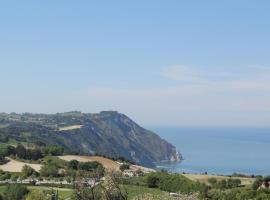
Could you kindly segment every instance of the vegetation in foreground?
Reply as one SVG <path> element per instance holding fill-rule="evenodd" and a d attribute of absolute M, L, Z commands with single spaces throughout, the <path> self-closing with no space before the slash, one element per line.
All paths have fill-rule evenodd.
<path fill-rule="evenodd" d="M 29 163 L 37 163 L 42 164 L 41 170 L 37 171 L 26 164 L 19 173 L 13 173 L 0 170 L 0 180 L 3 185 L 0 189 L 0 199 L 9 200 L 63 200 L 67 199 L 72 200 L 145 200 L 151 199 L 156 200 L 174 200 L 248 200 L 252 199 L 257 200 L 270 200 L 270 191 L 269 189 L 270 177 L 240 177 L 209 176 L 204 175 L 170 174 L 166 172 L 155 172 L 147 173 L 139 170 L 134 173 L 130 173 L 132 164 L 125 161 L 119 166 L 120 170 L 116 172 L 107 171 L 101 163 L 96 161 L 88 162 L 81 162 L 75 159 L 69 161 L 60 159 L 58 156 L 63 155 L 64 150 L 58 146 L 49 146 L 37 148 L 28 148 L 20 144 L 14 147 L 10 145 L 2 145 L 0 149 L 1 164 L 6 164 L 6 156 Z M 60 187 L 63 189 L 51 190 L 52 185 L 54 187 Z M 36 186 L 42 184 L 43 186 Z"/>

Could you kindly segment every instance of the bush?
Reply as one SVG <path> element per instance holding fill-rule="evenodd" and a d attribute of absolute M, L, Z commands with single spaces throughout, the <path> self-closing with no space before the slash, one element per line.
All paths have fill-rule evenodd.
<path fill-rule="evenodd" d="M 148 175 L 146 179 L 147 185 L 149 188 L 158 188 L 160 183 L 160 178 L 157 174 L 153 173 L 152 173 Z"/>
<path fill-rule="evenodd" d="M 34 169 L 27 165 L 24 165 L 22 169 L 22 174 L 23 178 L 26 178 L 36 174 L 36 171 Z"/>
<path fill-rule="evenodd" d="M 120 166 L 120 169 L 123 173 L 123 171 L 128 170 L 130 169 L 130 165 L 125 163 Z"/>
<path fill-rule="evenodd" d="M 191 181 L 182 175 L 176 174 L 175 175 L 162 172 L 158 172 L 160 173 L 151 173 L 146 176 L 146 178 L 147 186 L 151 188 L 158 188 L 164 191 L 171 192 L 180 192 L 184 194 L 187 194 L 193 192 L 199 192 L 203 194 L 207 193 L 208 187 L 204 184 L 199 183 L 195 183 Z"/>
<path fill-rule="evenodd" d="M 4 191 L 3 196 L 4 198 L 2 199 L 9 200 L 22 200 L 27 193 L 29 192 L 27 188 L 24 186 L 16 184 L 12 184 L 14 185 L 8 185 Z"/>
<path fill-rule="evenodd" d="M 47 146 L 42 149 L 42 152 L 46 155 L 56 156 L 60 156 L 63 155 L 64 151 L 64 148 L 60 147 L 61 146 L 52 145 L 51 146 Z"/>
<path fill-rule="evenodd" d="M 98 162 L 94 161 L 95 162 L 81 162 L 78 164 L 78 168 L 79 170 L 92 172 L 95 171 L 99 173 L 101 175 L 103 175 L 105 170 L 102 164 Z"/>
<path fill-rule="evenodd" d="M 26 200 L 48 200 L 48 198 L 47 198 L 45 193 L 43 191 L 39 190 L 35 190 L 33 191 L 27 195 Z"/>
<path fill-rule="evenodd" d="M 5 172 L 2 170 L 0 170 L 0 180 L 3 181 L 11 178 L 11 173 L 9 172 Z"/>
<path fill-rule="evenodd" d="M 68 168 L 73 170 L 77 170 L 78 168 L 79 162 L 76 160 L 71 160 L 68 164 Z"/>
<path fill-rule="evenodd" d="M 59 175 L 59 170 L 57 166 L 53 165 L 44 165 L 41 167 L 40 174 L 41 176 L 46 177 L 58 177 Z"/>

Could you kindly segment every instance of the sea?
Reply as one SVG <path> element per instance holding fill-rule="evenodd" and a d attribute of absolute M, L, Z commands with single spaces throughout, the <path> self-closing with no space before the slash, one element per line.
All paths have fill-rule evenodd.
<path fill-rule="evenodd" d="M 234 173 L 237 173 L 249 175 L 270 175 L 270 128 L 240 127 L 190 127 L 150 127 L 149 129 L 157 133 L 164 139 L 173 144 L 182 155 L 184 160 L 182 162 L 174 163 L 163 162 L 161 163 L 157 163 L 157 168 L 166 170 L 175 173 L 204 173 L 220 175 L 230 175 Z"/>

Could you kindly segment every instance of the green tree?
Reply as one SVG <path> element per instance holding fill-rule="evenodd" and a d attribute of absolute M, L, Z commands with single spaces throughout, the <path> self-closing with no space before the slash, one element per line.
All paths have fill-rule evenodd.
<path fill-rule="evenodd" d="M 43 153 L 47 155 L 55 156 L 59 156 L 63 155 L 64 151 L 64 148 L 60 147 L 61 146 L 52 145 L 51 146 L 47 146 L 42 149 Z"/>
<path fill-rule="evenodd" d="M 37 172 L 35 170 L 28 165 L 24 165 L 22 169 L 22 174 L 23 178 L 26 178 L 31 176 L 35 174 Z"/>
<path fill-rule="evenodd" d="M 53 165 L 44 165 L 41 167 L 40 174 L 41 176 L 46 177 L 58 177 L 59 175 L 59 170 L 57 166 Z"/>
<path fill-rule="evenodd" d="M 123 171 L 128 170 L 130 169 L 130 165 L 125 163 L 120 166 L 120 169 L 123 173 Z"/>
<path fill-rule="evenodd" d="M 151 174 L 148 174 L 147 179 L 146 177 L 147 186 L 151 188 L 157 188 L 159 186 L 160 180 L 160 179 L 157 174 L 153 173 L 149 173 Z"/>
<path fill-rule="evenodd" d="M 20 143 L 16 148 L 16 155 L 18 158 L 25 159 L 27 154 L 26 148 L 22 145 Z"/>
<path fill-rule="evenodd" d="M 68 164 L 68 168 L 73 170 L 77 170 L 78 168 L 79 162 L 76 160 L 71 160 Z"/>

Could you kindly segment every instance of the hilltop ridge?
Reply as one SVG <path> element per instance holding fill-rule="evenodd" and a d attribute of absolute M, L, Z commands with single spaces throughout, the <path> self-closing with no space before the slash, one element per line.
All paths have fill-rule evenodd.
<path fill-rule="evenodd" d="M 3 142 L 13 141 L 35 145 L 60 145 L 68 152 L 85 155 L 94 154 L 104 155 L 110 157 L 123 157 L 138 164 L 150 167 L 154 167 L 154 162 L 165 161 L 181 161 L 181 155 L 173 145 L 162 139 L 156 134 L 143 128 L 125 115 L 114 111 L 104 111 L 94 114 L 75 111 L 71 112 L 52 114 L 38 114 L 26 113 L 22 114 L 10 113 L 0 113 L 0 140 Z"/>

